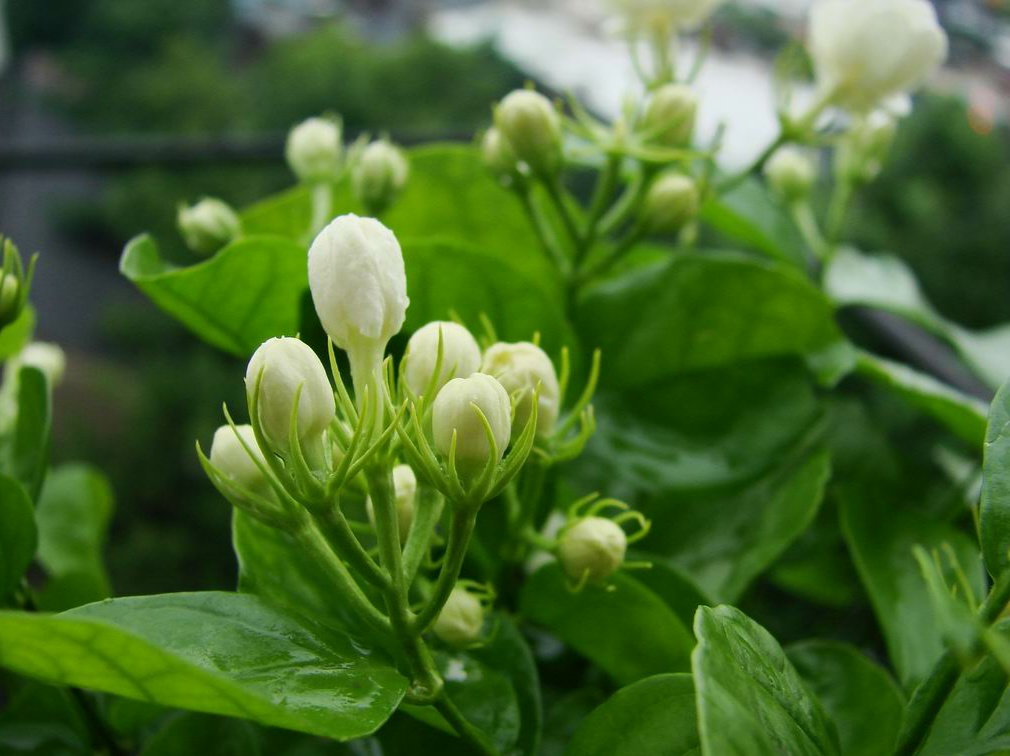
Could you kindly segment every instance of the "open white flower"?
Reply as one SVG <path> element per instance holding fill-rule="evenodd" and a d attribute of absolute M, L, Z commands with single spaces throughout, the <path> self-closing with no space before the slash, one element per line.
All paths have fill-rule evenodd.
<path fill-rule="evenodd" d="M 377 220 L 349 214 L 338 217 L 322 230 L 313 242 L 308 252 L 308 278 L 315 309 L 324 328 L 334 344 L 348 353 L 354 384 L 360 401 L 365 386 L 377 379 L 386 345 L 391 337 L 401 330 L 409 302 L 406 291 L 405 269 L 401 248 L 394 234 Z"/>
<path fill-rule="evenodd" d="M 819 85 L 835 104 L 860 112 L 869 111 L 888 98 L 909 93 L 918 88 L 946 58 L 948 47 L 946 34 L 940 26 L 933 6 L 926 0 L 820 0 L 811 9 L 808 46 L 813 59 Z"/>

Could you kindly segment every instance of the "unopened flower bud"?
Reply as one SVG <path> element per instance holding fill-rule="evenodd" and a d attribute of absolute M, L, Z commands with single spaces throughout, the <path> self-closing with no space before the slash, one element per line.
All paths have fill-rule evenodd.
<path fill-rule="evenodd" d="M 16 319 L 18 314 L 18 310 L 20 286 L 18 279 L 12 274 L 5 274 L 0 271 L 0 326 L 8 324 Z"/>
<path fill-rule="evenodd" d="M 452 647 L 461 648 L 471 645 L 479 640 L 484 621 L 484 608 L 478 598 L 464 588 L 456 586 L 452 591 L 433 626 L 433 632 L 441 640 Z"/>
<path fill-rule="evenodd" d="M 699 207 L 699 196 L 696 184 L 690 177 L 680 173 L 668 172 L 657 178 L 647 192 L 641 211 L 643 221 L 649 231 L 657 233 L 676 233 L 697 215 Z"/>
<path fill-rule="evenodd" d="M 484 425 L 477 412 L 478 408 L 490 426 L 496 447 L 497 455 L 495 462 L 500 461 L 508 445 L 511 433 L 511 409 L 509 396 L 502 384 L 492 376 L 481 373 L 475 373 L 465 378 L 452 378 L 437 395 L 432 409 L 432 431 L 436 448 L 443 456 L 449 456 L 454 431 L 456 435 L 455 459 L 457 467 L 464 476 L 480 471 L 488 461 L 490 449 Z"/>
<path fill-rule="evenodd" d="M 311 442 L 306 452 L 313 451 L 317 441 L 321 449 L 322 436 L 335 416 L 335 404 L 333 390 L 321 362 L 311 348 L 297 338 L 271 338 L 258 348 L 249 362 L 245 379 L 247 395 L 251 408 L 256 398 L 257 384 L 259 389 L 257 410 L 262 431 L 274 451 L 285 455 L 289 450 L 289 432 L 296 394 L 298 395 L 298 419 L 297 432 L 300 442 Z"/>
<path fill-rule="evenodd" d="M 177 224 L 186 244 L 192 251 L 202 255 L 212 255 L 241 234 L 241 223 L 237 214 L 227 203 L 215 198 L 205 198 L 191 206 L 180 205 L 177 214 Z"/>
<path fill-rule="evenodd" d="M 537 174 L 550 175 L 557 171 L 561 162 L 562 138 L 562 125 L 560 116 L 551 102 L 544 96 L 532 90 L 520 89 L 510 93 L 495 107 L 494 116 L 495 125 L 519 159 L 523 161 Z"/>
<path fill-rule="evenodd" d="M 791 147 L 782 147 L 765 164 L 764 172 L 771 188 L 788 203 L 803 200 L 809 196 L 817 177 L 816 167 L 813 161 L 806 153 Z"/>
<path fill-rule="evenodd" d="M 406 291 L 406 276 L 401 248 L 394 234 L 379 221 L 350 214 L 338 217 L 322 230 L 313 242 L 308 253 L 308 279 L 314 305 L 322 325 L 334 344 L 348 353 L 355 387 L 360 397 L 365 385 L 376 379 L 387 343 L 402 327 L 409 302 Z"/>
<path fill-rule="evenodd" d="M 266 461 L 258 446 L 253 429 L 250 425 L 229 426 L 225 425 L 218 428 L 213 437 L 210 454 L 210 462 L 225 476 L 241 488 L 253 494 L 269 498 L 274 495 L 271 487 L 260 466 L 266 467 Z"/>
<path fill-rule="evenodd" d="M 581 581 L 600 582 L 614 573 L 623 563 L 627 547 L 627 537 L 622 528 L 611 520 L 600 517 L 590 516 L 580 520 L 562 534 L 558 549 L 559 560 L 565 572 L 572 580 Z"/>
<path fill-rule="evenodd" d="M 518 159 L 512 147 L 497 128 L 493 127 L 486 131 L 481 143 L 481 149 L 482 159 L 486 168 L 496 177 L 502 179 L 514 176 L 518 170 Z"/>
<path fill-rule="evenodd" d="M 659 88 L 651 97 L 642 120 L 642 128 L 649 142 L 669 148 L 679 148 L 686 147 L 690 144 L 694 128 L 697 108 L 697 97 L 691 88 L 683 84 L 666 84 Z"/>
<path fill-rule="evenodd" d="M 542 437 L 552 434 L 560 409 L 560 388 L 553 362 L 541 348 L 530 342 L 505 343 L 499 342 L 488 348 L 483 358 L 482 371 L 497 378 L 515 403 L 515 414 L 513 426 L 513 435 L 518 436 L 524 429 L 532 411 L 534 391 L 538 390 L 537 435 Z"/>
<path fill-rule="evenodd" d="M 398 531 L 401 543 L 406 540 L 416 512 L 417 481 L 413 469 L 408 465 L 402 464 L 394 467 L 392 473 Z M 366 500 L 366 510 L 370 523 L 375 526 L 374 506 L 370 496 Z"/>
<path fill-rule="evenodd" d="M 842 138 L 835 153 L 836 169 L 839 175 L 857 183 L 864 183 L 874 180 L 882 169 L 894 140 L 897 130 L 897 119 L 886 111 L 878 110 L 864 117 L 857 118 Z"/>
<path fill-rule="evenodd" d="M 378 214 L 387 208 L 406 186 L 409 170 L 407 160 L 402 151 L 387 140 L 381 140 L 370 143 L 365 149 L 353 170 L 352 177 L 353 188 L 358 199 L 371 214 Z"/>
<path fill-rule="evenodd" d="M 442 344 L 442 359 L 440 372 L 434 384 L 433 395 L 437 395 L 440 389 L 453 377 L 467 377 L 480 368 L 481 358 L 480 348 L 472 334 L 462 325 L 448 321 L 435 321 L 427 324 L 414 333 L 409 340 L 405 357 L 404 376 L 407 385 L 415 395 L 426 394 L 436 366 L 440 337 Z"/>
<path fill-rule="evenodd" d="M 66 370 L 66 355 L 62 348 L 55 344 L 40 342 L 32 342 L 24 347 L 20 354 L 12 361 L 18 368 L 26 366 L 38 369 L 47 379 L 51 386 L 56 386 L 61 382 Z"/>
<path fill-rule="evenodd" d="M 16 321 L 23 311 L 27 303 L 34 265 L 34 258 L 29 264 L 28 271 L 24 269 L 19 251 L 10 239 L 4 239 L 0 236 L 0 249 L 2 249 L 2 260 L 0 260 L 0 330 Z"/>
<path fill-rule="evenodd" d="M 308 183 L 316 183 L 334 180 L 339 174 L 342 153 L 341 126 L 339 122 L 331 119 L 315 117 L 306 120 L 292 128 L 287 139 L 285 153 L 288 164 L 299 180 Z"/>
<path fill-rule="evenodd" d="M 920 86 L 946 58 L 948 47 L 947 37 L 939 23 L 933 5 L 927 0 L 821 0 L 813 5 L 810 15 L 809 46 L 819 86 L 837 104 L 859 112 L 869 111 L 886 98 L 911 92 Z"/>

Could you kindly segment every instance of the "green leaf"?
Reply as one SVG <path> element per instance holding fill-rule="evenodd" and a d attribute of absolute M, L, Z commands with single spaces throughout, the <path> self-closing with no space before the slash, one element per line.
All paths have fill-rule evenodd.
<path fill-rule="evenodd" d="M 54 468 L 48 476 L 40 496 L 36 516 L 39 528 L 38 560 L 47 573 L 46 583 L 36 598 L 41 609 L 48 611 L 59 611 L 106 598 L 112 594 L 102 555 L 108 526 L 113 510 L 113 497 L 110 484 L 100 472 L 88 466 L 78 464 Z"/>
<path fill-rule="evenodd" d="M 996 579 L 1010 564 L 1010 381 L 997 392 L 991 406 L 984 446 L 983 471 L 983 486 L 980 500 L 979 517 L 980 539 L 986 566 L 990 574 Z"/>
<path fill-rule="evenodd" d="M 690 756 L 701 752 L 697 730 L 694 685 L 689 674 L 666 674 L 646 678 L 621 689 L 602 705 L 591 713 L 579 728 L 565 752 L 566 756 Z"/>
<path fill-rule="evenodd" d="M 203 756 L 258 756 L 263 753 L 258 729 L 248 721 L 215 717 L 206 714 L 186 713 L 172 719 L 147 742 L 140 756 L 178 756 L 182 754 L 199 754 Z"/>
<path fill-rule="evenodd" d="M 713 756 L 762 756 L 839 754 L 837 736 L 823 707 L 802 681 L 777 642 L 767 631 L 737 609 L 728 606 L 700 607 L 694 623 L 698 644 L 691 658 L 698 700 L 699 728 L 703 753 Z"/>
<path fill-rule="evenodd" d="M 11 432 L 0 440 L 0 467 L 23 485 L 32 500 L 37 500 L 47 470 L 49 451 L 51 423 L 51 390 L 43 373 L 35 367 L 25 366 L 17 372 L 17 412 Z"/>
<path fill-rule="evenodd" d="M 760 181 L 750 179 L 740 184 L 729 192 L 709 202 L 702 208 L 701 221 L 730 240 L 768 256 L 805 270 L 807 257 L 806 247 L 793 222 L 780 203 L 775 200 Z"/>
<path fill-rule="evenodd" d="M 94 754 L 87 723 L 67 690 L 39 684 L 33 681 L 13 681 L 11 686 L 4 682 L 9 696 L 0 710 L 0 754 L 29 754 L 33 756 L 89 756 Z"/>
<path fill-rule="evenodd" d="M 850 645 L 838 642 L 811 640 L 791 645 L 786 650 L 787 657 L 827 711 L 837 730 L 843 756 L 890 756 L 894 748 L 904 711 L 904 700 L 900 690 L 887 672 Z"/>
<path fill-rule="evenodd" d="M 0 612 L 0 666 L 48 682 L 98 690 L 163 705 L 242 718 L 340 740 L 365 736 L 379 727 L 398 706 L 408 683 L 385 659 L 356 640 L 324 626 L 283 613 L 252 596 L 210 592 L 106 600 L 57 615 L 39 615 L 14 612 Z"/>
<path fill-rule="evenodd" d="M 889 657 L 904 688 L 909 691 L 925 678 L 944 649 L 941 631 L 934 619 L 927 586 L 912 552 L 914 546 L 919 545 L 928 551 L 939 549 L 946 543 L 953 549 L 978 601 L 984 593 L 984 577 L 977 547 L 971 538 L 947 524 L 904 507 L 877 485 L 867 484 L 857 489 L 854 485 L 840 487 L 842 530 L 863 584 L 869 596 L 886 641 Z M 949 585 L 954 583 L 952 575 L 947 577 Z"/>
<path fill-rule="evenodd" d="M 520 609 L 530 621 L 547 629 L 594 663 L 622 685 L 656 674 L 686 670 L 693 639 L 676 614 L 657 596 L 633 578 L 619 572 L 609 580 L 612 590 L 591 584 L 576 594 L 571 591 L 559 566 L 551 563 L 538 571 L 524 584 L 520 597 Z"/>
<path fill-rule="evenodd" d="M 865 255 L 851 248 L 843 248 L 838 252 L 824 273 L 824 289 L 839 306 L 861 305 L 888 311 L 910 320 L 951 344 L 977 375 L 995 389 L 1010 377 L 1010 324 L 979 332 L 970 331 L 950 321 L 937 312 L 924 296 L 914 275 L 903 260 L 890 255 Z"/>
<path fill-rule="evenodd" d="M 649 562 L 650 568 L 636 572 L 635 577 L 638 581 L 651 590 L 667 604 L 681 620 L 685 627 L 690 626 L 698 606 L 711 604 L 712 600 L 678 567 L 668 559 L 645 551 L 633 550 L 628 553 L 628 559 L 637 562 Z"/>
<path fill-rule="evenodd" d="M 265 340 L 275 336 L 296 334 L 299 329 L 302 296 L 307 287 L 306 246 L 280 237 L 248 236 L 231 243 L 208 260 L 189 267 L 177 267 L 163 260 L 153 238 L 140 235 L 128 243 L 120 263 L 120 270 L 157 305 L 207 342 L 238 357 L 247 357 Z"/>
<path fill-rule="evenodd" d="M 987 409 L 984 403 L 952 388 L 928 375 L 901 364 L 861 351 L 857 359 L 857 369 L 860 374 L 893 391 L 913 406 L 934 418 L 963 440 L 974 446 L 980 445 L 984 439 Z"/>
<path fill-rule="evenodd" d="M 580 300 L 577 317 L 579 330 L 588 345 L 602 348 L 604 356 L 603 379 L 606 384 L 626 388 L 645 386 L 679 374 L 763 358 L 818 353 L 841 340 L 829 302 L 809 280 L 794 270 L 735 253 L 681 253 L 662 263 L 644 267 L 593 288 Z"/>
<path fill-rule="evenodd" d="M 22 485 L 12 478 L 0 474 L 0 602 L 19 586 L 23 577 L 35 554 L 38 537 L 34 512 L 31 501 Z"/>
<path fill-rule="evenodd" d="M 0 330 L 0 361 L 5 361 L 19 353 L 31 339 L 34 332 L 36 319 L 34 308 L 28 304 L 13 323 Z"/>

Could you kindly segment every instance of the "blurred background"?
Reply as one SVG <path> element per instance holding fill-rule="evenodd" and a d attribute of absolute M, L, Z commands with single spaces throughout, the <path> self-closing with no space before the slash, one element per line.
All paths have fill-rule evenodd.
<path fill-rule="evenodd" d="M 201 344 L 149 304 L 116 270 L 124 243 L 136 233 L 152 231 L 170 254 L 187 261 L 175 228 L 175 205 L 212 194 L 240 206 L 293 183 L 281 157 L 285 131 L 299 119 L 329 111 L 342 114 L 348 134 L 386 132 L 405 145 L 432 140 L 469 140 L 489 123 L 491 102 L 530 79 L 552 93 L 573 92 L 600 116 L 614 116 L 637 85 L 625 46 L 608 23 L 604 2 L 588 0 L 0 0 L 0 230 L 28 253 L 41 252 L 33 299 L 39 312 L 37 339 L 59 342 L 68 353 L 69 371 L 56 396 L 54 461 L 88 460 L 109 474 L 118 502 L 108 559 L 116 594 L 233 587 L 236 565 L 227 549 L 230 508 L 207 483 L 195 459 L 193 439 L 207 442 L 220 420 L 220 404 L 243 405 L 242 365 Z M 917 271 L 930 298 L 946 316 L 978 329 L 1010 320 L 1010 170 L 1010 16 L 1010 0 L 947 0 L 935 3 L 953 43 L 950 63 L 902 126 L 890 164 L 853 211 L 847 235 L 863 249 L 898 253 Z M 807 0 L 728 1 L 716 16 L 710 58 L 699 80 L 701 140 L 728 121 L 725 162 L 741 166 L 775 135 L 771 80 L 775 53 L 803 32 Z"/>

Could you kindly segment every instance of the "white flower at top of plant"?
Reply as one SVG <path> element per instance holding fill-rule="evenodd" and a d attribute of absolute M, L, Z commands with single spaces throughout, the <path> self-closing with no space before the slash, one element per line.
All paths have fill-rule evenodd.
<path fill-rule="evenodd" d="M 675 172 L 666 172 L 654 180 L 647 193 L 641 208 L 641 218 L 649 231 L 661 233 L 675 233 L 695 217 L 699 208 L 699 195 L 697 186 L 691 177 Z"/>
<path fill-rule="evenodd" d="M 347 352 L 351 363 L 353 381 L 360 398 L 366 384 L 374 380 L 380 368 L 386 344 L 402 327 L 409 302 L 406 290 L 405 268 L 400 245 L 392 232 L 377 220 L 349 214 L 338 217 L 322 230 L 313 242 L 308 253 L 308 278 L 315 309 L 325 330 L 336 346 Z"/>
<path fill-rule="evenodd" d="M 401 542 L 405 541 L 413 521 L 416 509 L 417 481 L 414 471 L 409 465 L 402 464 L 394 466 L 392 472 L 398 531 Z M 366 501 L 366 510 L 369 520 L 374 528 L 375 522 L 374 507 L 370 496 Z"/>
<path fill-rule="evenodd" d="M 24 348 L 14 361 L 19 368 L 26 366 L 38 369 L 47 379 L 50 385 L 54 386 L 60 383 L 65 374 L 67 361 L 65 352 L 62 348 L 55 344 L 44 342 L 32 342 L 24 347 Z"/>
<path fill-rule="evenodd" d="M 335 416 L 335 403 L 333 390 L 322 363 L 311 348 L 297 338 L 282 337 L 269 339 L 258 348 L 249 362 L 245 379 L 248 399 L 251 407 L 255 399 L 255 392 L 259 381 L 259 401 L 256 407 L 263 433 L 274 451 L 285 455 L 289 450 L 289 431 L 296 394 L 298 398 L 298 438 L 303 442 L 321 443 L 323 434 Z"/>
<path fill-rule="evenodd" d="M 723 1 L 721 0 L 612 0 L 612 4 L 621 14 L 632 28 L 651 28 L 688 27 L 698 25 L 707 19 Z"/>
<path fill-rule="evenodd" d="M 642 121 L 642 127 L 651 142 L 667 147 L 685 147 L 690 144 L 695 122 L 697 107 L 697 96 L 689 86 L 682 84 L 665 84 L 654 92 L 648 102 Z"/>
<path fill-rule="evenodd" d="M 308 183 L 316 183 L 335 180 L 339 173 L 343 149 L 342 144 L 342 130 L 339 121 L 328 118 L 314 117 L 306 120 L 292 128 L 287 137 L 285 155 L 290 168 L 301 181 Z"/>
<path fill-rule="evenodd" d="M 932 4 L 926 0 L 820 0 L 811 8 L 808 46 L 812 57 L 819 85 L 825 93 L 831 93 L 833 103 L 861 112 L 869 111 L 889 97 L 909 93 L 919 87 L 946 58 L 948 47 L 947 36 L 939 24 Z"/>
<path fill-rule="evenodd" d="M 615 572 L 623 563 L 627 547 L 627 537 L 621 526 L 607 518 L 592 516 L 577 521 L 573 526 L 563 532 L 558 547 L 558 556 L 565 573 L 574 581 L 600 582 Z"/>
<path fill-rule="evenodd" d="M 404 188 L 408 179 L 409 169 L 407 159 L 402 151 L 386 139 L 371 142 L 364 150 L 352 171 L 352 183 L 356 195 L 370 213 L 379 213 L 389 206 Z"/>
<path fill-rule="evenodd" d="M 480 409 L 490 426 L 497 450 L 497 461 L 501 461 L 511 436 L 511 408 L 509 396 L 502 384 L 494 377 L 481 373 L 475 373 L 465 378 L 453 378 L 441 390 L 434 401 L 432 413 L 432 428 L 435 447 L 444 456 L 448 457 L 454 431 L 457 437 L 455 455 L 457 468 L 465 475 L 479 471 L 486 463 L 491 452 L 484 425 L 475 409 Z"/>
<path fill-rule="evenodd" d="M 236 484 L 251 493 L 263 496 L 272 496 L 270 485 L 257 462 L 265 467 L 266 461 L 257 444 L 251 425 L 240 425 L 233 428 L 227 424 L 218 428 L 213 437 L 210 454 L 210 461 L 219 471 Z"/>
<path fill-rule="evenodd" d="M 180 205 L 177 214 L 177 223 L 186 244 L 191 250 L 203 255 L 210 255 L 216 252 L 241 234 L 241 223 L 239 217 L 229 205 L 221 200 L 207 197 L 191 206 Z"/>
<path fill-rule="evenodd" d="M 800 200 L 809 196 L 817 177 L 816 165 L 808 154 L 798 148 L 787 146 L 779 149 L 765 165 L 764 172 L 770 185 L 781 197 L 790 202 Z"/>
<path fill-rule="evenodd" d="M 477 341 L 465 327 L 457 323 L 448 321 L 435 321 L 427 324 L 414 333 L 409 340 L 405 357 L 404 376 L 407 385 L 415 395 L 426 394 L 436 366 L 440 337 L 442 344 L 442 360 L 439 375 L 434 384 L 433 396 L 453 377 L 467 377 L 479 369 L 481 362 L 481 352 Z"/>
<path fill-rule="evenodd" d="M 455 586 L 435 622 L 432 629 L 435 635 L 448 645 L 458 648 L 469 646 L 479 640 L 484 620 L 484 608 L 477 597 L 462 587 Z"/>
<path fill-rule="evenodd" d="M 495 127 L 506 140 L 518 158 L 526 163 L 536 173 L 543 175 L 553 174 L 560 166 L 562 142 L 562 123 L 560 115 L 549 99 L 533 90 L 519 89 L 510 93 L 495 107 L 494 114 Z"/>
<path fill-rule="evenodd" d="M 505 343 L 499 342 L 488 348 L 483 357 L 482 371 L 496 377 L 512 398 L 515 405 L 513 434 L 517 436 L 525 427 L 532 409 L 533 394 L 539 385 L 537 424 L 537 435 L 548 436 L 552 432 L 560 410 L 560 387 L 553 363 L 548 355 L 538 346 L 530 342 Z"/>

